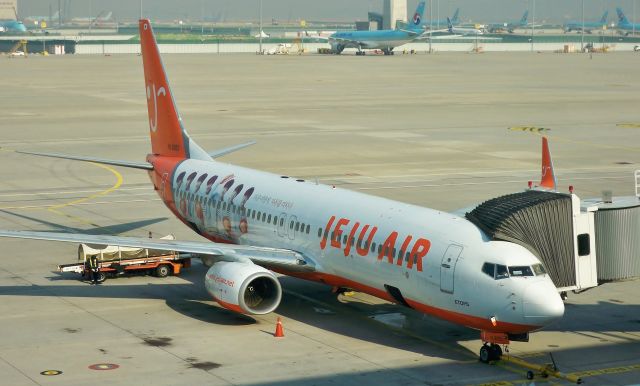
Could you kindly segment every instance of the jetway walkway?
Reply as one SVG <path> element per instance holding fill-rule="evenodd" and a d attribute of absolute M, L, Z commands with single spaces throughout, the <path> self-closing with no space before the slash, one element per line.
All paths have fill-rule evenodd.
<path fill-rule="evenodd" d="M 574 251 L 573 232 L 572 200 L 571 195 L 531 190 L 495 198 L 485 202 L 466 214 L 467 218 L 474 223 L 495 240 L 514 242 L 527 248 L 543 262 L 553 281 L 558 288 L 573 288 L 578 286 Z"/>
<path fill-rule="evenodd" d="M 542 261 L 555 285 L 561 291 L 581 291 L 605 282 L 631 279 L 640 277 L 640 196 L 624 197 L 613 197 L 609 194 L 602 198 L 582 200 L 574 194 L 537 189 L 530 189 L 523 192 L 498 197 L 485 202 L 466 213 L 466 217 L 493 239 L 516 243 L 528 249 Z"/>

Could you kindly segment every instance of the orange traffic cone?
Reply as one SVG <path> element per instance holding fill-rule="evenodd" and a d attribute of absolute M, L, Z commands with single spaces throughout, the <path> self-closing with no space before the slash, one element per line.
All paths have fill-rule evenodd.
<path fill-rule="evenodd" d="M 274 337 L 281 338 L 279 337 L 284 337 L 283 327 L 282 324 L 281 319 L 282 318 L 278 317 L 276 325 L 276 329 L 274 335 Z"/>

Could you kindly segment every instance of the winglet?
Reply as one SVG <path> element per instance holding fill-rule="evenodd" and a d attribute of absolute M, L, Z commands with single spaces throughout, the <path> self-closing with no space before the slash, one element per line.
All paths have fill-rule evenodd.
<path fill-rule="evenodd" d="M 553 166 L 553 163 L 550 152 L 547 138 L 543 136 L 542 139 L 542 160 L 541 177 L 540 186 L 546 188 L 553 190 L 557 190 L 557 183 Z"/>

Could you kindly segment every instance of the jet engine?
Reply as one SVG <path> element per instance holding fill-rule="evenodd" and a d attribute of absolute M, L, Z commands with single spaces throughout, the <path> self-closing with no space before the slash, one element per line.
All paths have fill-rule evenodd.
<path fill-rule="evenodd" d="M 206 274 L 205 281 L 206 289 L 221 306 L 239 313 L 258 315 L 270 313 L 276 309 L 281 301 L 282 291 L 280 284 L 274 273 L 264 268 L 251 263 L 242 263 L 221 261 L 213 264 Z"/>

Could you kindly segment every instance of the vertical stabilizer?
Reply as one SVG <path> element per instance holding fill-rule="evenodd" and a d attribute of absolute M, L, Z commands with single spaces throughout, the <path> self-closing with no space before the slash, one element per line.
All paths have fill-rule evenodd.
<path fill-rule="evenodd" d="M 451 19 L 451 23 L 455 25 L 457 25 L 459 21 L 459 8 L 457 8 L 453 15 Z"/>
<path fill-rule="evenodd" d="M 527 24 L 528 16 L 528 10 L 525 10 L 524 14 L 522 16 L 520 21 L 520 25 L 525 25 Z"/>
<path fill-rule="evenodd" d="M 184 158 L 210 159 L 189 137 L 182 125 L 182 121 L 172 95 L 152 28 L 149 20 L 144 19 L 139 21 L 139 29 L 143 62 L 151 142 L 152 146 L 152 154 L 157 155 Z"/>
<path fill-rule="evenodd" d="M 421 26 L 426 4 L 425 1 L 421 1 L 418 5 L 414 14 L 412 21 L 412 27 L 416 28 Z"/>
<path fill-rule="evenodd" d="M 548 141 L 546 137 L 542 137 L 542 160 L 541 177 L 540 186 L 549 189 L 553 190 L 557 190 L 557 183 L 553 166 L 553 162 L 551 156 L 548 144 Z"/>
<path fill-rule="evenodd" d="M 607 10 L 606 10 L 603 15 L 600 21 L 600 22 L 602 25 L 606 25 L 607 24 L 607 20 L 609 11 Z"/>
<path fill-rule="evenodd" d="M 619 21 L 618 24 L 620 25 L 624 25 L 629 24 L 629 22 L 627 18 L 621 8 L 616 8 L 616 10 L 618 17 Z"/>

